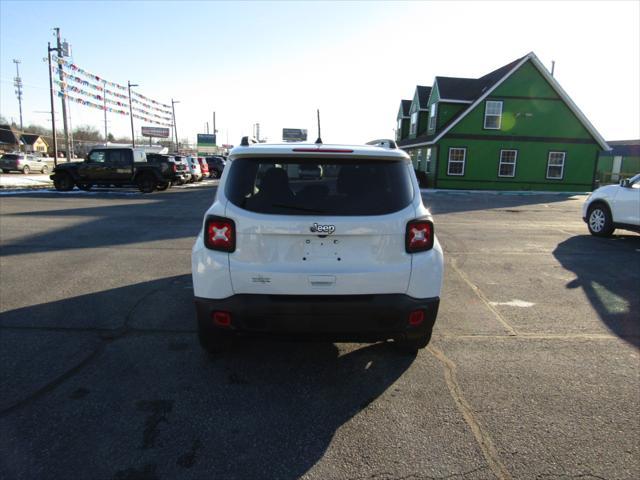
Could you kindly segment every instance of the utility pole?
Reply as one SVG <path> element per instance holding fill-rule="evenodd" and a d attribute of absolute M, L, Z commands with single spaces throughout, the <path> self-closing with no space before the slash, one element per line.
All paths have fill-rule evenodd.
<path fill-rule="evenodd" d="M 180 151 L 179 150 L 178 141 L 177 127 L 175 113 L 175 104 L 180 102 L 173 99 L 171 99 L 172 107 L 172 111 L 173 121 L 175 140 L 176 148 L 176 152 Z"/>
<path fill-rule="evenodd" d="M 16 65 L 16 76 L 14 80 L 14 85 L 16 89 L 15 93 L 19 102 L 20 123 L 20 127 L 21 133 L 23 130 L 23 126 L 22 103 L 22 88 L 23 84 L 19 72 L 19 65 L 21 61 L 17 59 L 13 59 L 13 61 Z"/>
<path fill-rule="evenodd" d="M 128 89 L 129 103 L 130 113 L 131 129 L 132 143 L 132 147 L 135 148 L 134 123 L 133 122 L 132 102 L 131 97 L 131 87 L 140 86 L 137 84 L 132 84 L 129 80 L 128 82 Z"/>
<path fill-rule="evenodd" d="M 256 139 L 258 142 L 259 144 L 260 140 L 260 124 L 258 123 L 256 123 Z"/>
<path fill-rule="evenodd" d="M 213 115 L 213 134 L 215 135 L 217 131 L 216 128 L 216 113 L 214 110 Z"/>
<path fill-rule="evenodd" d="M 54 152 L 54 166 L 57 166 L 58 155 L 57 140 L 55 121 L 54 98 L 53 75 L 52 68 L 51 55 L 51 51 L 56 49 L 50 47 L 50 42 L 48 42 L 48 58 L 49 72 L 50 94 L 52 125 L 53 148 Z"/>
<path fill-rule="evenodd" d="M 107 118 L 107 111 L 106 90 L 106 80 L 104 80 L 103 83 L 103 99 L 104 121 L 104 131 L 105 145 L 107 144 L 108 140 Z"/>
<path fill-rule="evenodd" d="M 206 122 L 206 133 L 209 134 L 209 122 Z"/>
<path fill-rule="evenodd" d="M 59 27 L 55 27 L 57 44 L 56 51 L 58 55 L 58 64 L 60 84 L 60 90 L 62 94 L 61 101 L 62 105 L 63 121 L 66 149 L 66 155 L 68 163 L 71 159 L 70 154 L 70 147 L 69 132 L 67 120 L 67 109 L 66 102 L 67 98 L 66 95 L 63 71 L 63 63 L 64 51 L 62 47 L 61 36 Z"/>

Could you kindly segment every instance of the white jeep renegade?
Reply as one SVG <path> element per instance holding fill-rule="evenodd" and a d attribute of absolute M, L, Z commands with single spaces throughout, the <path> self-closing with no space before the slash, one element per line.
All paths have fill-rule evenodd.
<path fill-rule="evenodd" d="M 230 340 L 242 334 L 271 333 L 321 336 L 337 341 L 375 341 L 393 339 L 401 348 L 415 351 L 428 345 L 437 315 L 443 275 L 443 253 L 435 235 L 432 217 L 423 204 L 418 184 L 408 154 L 396 148 L 394 141 L 377 141 L 365 146 L 309 144 L 251 144 L 244 138 L 241 146 L 232 150 L 218 188 L 215 200 L 204 216 L 203 225 L 192 251 L 192 271 L 200 344 L 210 353 L 229 346 Z M 310 167 L 321 173 L 310 178 L 306 173 Z"/>

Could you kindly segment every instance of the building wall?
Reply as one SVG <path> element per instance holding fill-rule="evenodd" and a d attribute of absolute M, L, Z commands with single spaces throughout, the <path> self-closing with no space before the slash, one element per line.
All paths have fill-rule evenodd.
<path fill-rule="evenodd" d="M 442 188 L 582 191 L 591 191 L 598 153 L 601 148 L 565 103 L 558 96 L 534 66 L 527 62 L 463 119 L 438 143 L 441 148 L 439 153 L 438 186 Z M 464 176 L 447 176 L 448 152 L 450 147 L 467 147 L 467 160 Z M 501 149 L 514 149 L 518 151 L 515 178 L 498 178 L 499 155 Z M 485 100 L 501 100 L 503 104 L 501 125 L 500 129 L 484 129 Z M 563 180 L 545 179 L 549 151 L 566 151 Z"/>
<path fill-rule="evenodd" d="M 466 189 L 515 190 L 572 191 L 581 192 L 592 190 L 592 180 L 599 148 L 596 144 L 579 144 L 556 142 L 541 142 L 482 140 L 458 139 L 445 137 L 439 143 L 437 188 Z M 450 147 L 466 148 L 464 176 L 456 176 L 448 175 L 448 156 Z M 546 179 L 549 151 L 565 151 L 565 158 L 563 176 L 562 180 Z M 518 151 L 514 177 L 498 177 L 501 149 L 512 149 Z"/>
<path fill-rule="evenodd" d="M 613 164 L 614 156 L 607 152 L 606 154 L 601 151 L 598 161 L 596 180 L 598 184 L 603 185 L 618 182 L 620 178 L 628 178 L 640 172 L 640 156 L 622 156 L 620 172 L 616 175 L 612 175 L 613 171 Z"/>
<path fill-rule="evenodd" d="M 437 130 L 439 130 L 447 123 L 456 115 L 462 110 L 468 108 L 468 104 L 451 103 L 443 102 L 438 103 L 438 113 L 436 121 L 437 125 Z"/>
<path fill-rule="evenodd" d="M 404 119 L 402 120 L 401 139 L 404 139 L 408 137 L 409 133 L 410 123 L 410 119 Z"/>
<path fill-rule="evenodd" d="M 428 122 L 431 105 L 435 103 L 438 103 L 440 98 L 437 83 L 434 83 L 431 92 L 427 107 L 427 119 L 426 117 L 427 126 L 428 128 Z M 437 125 L 437 117 L 436 119 L 436 125 L 432 129 L 427 128 L 427 133 L 432 134 L 436 131 Z M 438 115 L 440 112 L 435 113 Z M 436 106 L 437 110 L 440 110 L 437 108 Z"/>

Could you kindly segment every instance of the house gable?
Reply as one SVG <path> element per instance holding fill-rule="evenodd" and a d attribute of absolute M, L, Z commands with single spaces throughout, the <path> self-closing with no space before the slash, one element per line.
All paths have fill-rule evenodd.
<path fill-rule="evenodd" d="M 447 134 L 448 136 L 465 135 L 474 135 L 495 137 L 501 135 L 510 136 L 570 139 L 578 141 L 596 141 L 589 131 L 538 70 L 531 60 L 527 60 L 483 100 L 466 112 L 464 116 Z M 484 129 L 484 116 L 487 101 L 502 101 L 502 114 L 500 129 Z"/>
<path fill-rule="evenodd" d="M 575 118 L 589 133 L 590 138 L 602 149 L 609 150 L 607 143 L 562 88 L 556 80 L 552 77 L 533 52 L 510 63 L 478 79 L 477 78 L 480 95 L 468 108 L 452 118 L 440 131 L 429 131 L 422 141 L 404 143 L 406 147 L 434 144 L 446 135 L 456 133 L 451 131 L 466 118 L 472 113 L 479 111 L 475 108 L 482 104 L 484 109 L 485 101 L 491 95 L 525 64 L 530 62 L 555 93 L 572 113 Z M 516 113 L 522 113 L 516 111 L 513 118 L 508 118 L 505 127 L 509 127 L 509 121 L 513 125 Z M 510 88 L 519 89 L 516 81 Z M 523 100 L 532 100 L 525 95 Z M 507 90 L 505 89 L 502 95 L 505 96 Z M 524 111 L 525 119 L 528 112 Z M 480 126 L 482 132 L 484 124 Z M 434 88 L 438 87 L 435 81 Z M 528 118 L 533 118 L 532 114 Z"/>

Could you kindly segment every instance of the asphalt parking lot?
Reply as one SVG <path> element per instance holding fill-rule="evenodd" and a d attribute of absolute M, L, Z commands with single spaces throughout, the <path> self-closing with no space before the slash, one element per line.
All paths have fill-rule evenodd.
<path fill-rule="evenodd" d="M 0 478 L 159 479 L 187 478 L 246 479 L 504 479 L 640 479 L 640 235 L 619 231 L 611 240 L 590 237 L 579 215 L 584 196 L 425 193 L 425 202 L 435 214 L 436 228 L 446 255 L 446 276 L 439 317 L 431 345 L 414 357 L 403 356 L 384 344 L 361 345 L 248 340 L 231 353 L 212 360 L 202 353 L 196 339 L 190 270 L 190 250 L 204 211 L 213 199 L 215 183 L 143 196 L 132 189 L 103 193 L 34 191 L 0 196 L 0 366 L 2 389 L 0 400 Z"/>

